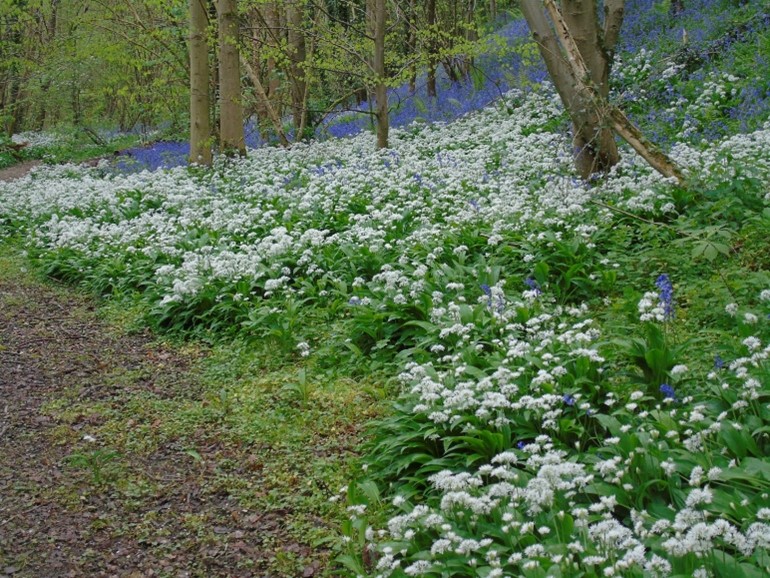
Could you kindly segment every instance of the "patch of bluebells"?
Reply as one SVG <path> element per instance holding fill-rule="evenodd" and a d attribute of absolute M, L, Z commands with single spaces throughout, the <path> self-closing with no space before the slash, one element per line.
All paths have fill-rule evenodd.
<path fill-rule="evenodd" d="M 511 87 L 525 88 L 547 82 L 548 76 L 540 56 L 525 61 L 518 52 L 497 50 L 490 41 L 490 49 L 475 60 L 472 78 L 453 83 L 441 66 L 437 68 L 438 97 L 427 97 L 427 77 L 423 73 L 417 80 L 415 92 L 411 92 L 407 83 L 389 91 L 390 123 L 395 129 L 416 123 L 448 122 L 498 101 Z M 730 21 L 731 3 L 696 0 L 685 2 L 685 10 L 674 19 L 653 0 L 627 0 L 619 53 L 633 56 L 654 45 L 677 49 L 682 46 L 682 28 L 686 28 L 690 46 L 698 45 L 696 60 L 707 62 L 733 45 L 762 33 L 770 26 L 770 14 L 764 13 L 733 29 L 726 28 Z M 641 118 L 632 108 L 628 115 L 642 127 L 653 141 L 664 145 L 672 142 L 672 127 L 684 122 L 685 131 L 692 142 L 718 139 L 730 133 L 734 120 L 742 130 L 755 130 L 762 119 L 770 117 L 770 83 L 743 85 L 729 108 L 724 111 L 725 120 L 695 121 L 690 114 L 680 115 L 678 110 L 670 110 L 663 103 L 675 103 L 686 96 L 673 78 L 652 87 L 642 100 L 648 101 L 658 91 L 660 106 L 645 106 L 646 112 Z M 181 166 L 187 162 L 188 150 L 186 143 L 159 142 L 151 146 L 131 149 L 114 166 L 123 173 Z M 330 116 L 316 132 L 315 138 L 352 136 L 373 127 L 368 102 L 364 101 L 357 108 L 359 112 L 342 110 Z M 529 41 L 530 35 L 525 21 L 520 17 L 503 24 L 494 34 L 510 46 Z M 255 121 L 246 124 L 246 145 L 252 148 L 274 143 L 274 138 L 262 136 Z M 634 90 L 615 96 L 625 103 L 632 103 L 640 98 L 639 92 Z M 760 62 L 764 55 L 757 54 Z"/>
<path fill-rule="evenodd" d="M 542 290 L 539 283 L 532 277 L 525 278 L 525 284 L 534 294 L 534 295 L 538 296 L 542 294 Z"/>
<path fill-rule="evenodd" d="M 427 93 L 427 78 L 424 73 L 418 77 L 415 91 L 411 92 L 408 83 L 390 90 L 388 97 L 391 110 L 389 119 L 391 127 L 405 127 L 417 121 L 425 123 L 448 122 L 498 101 L 502 95 L 515 86 L 521 87 L 528 84 L 540 84 L 548 78 L 544 65 L 539 57 L 532 62 L 524 62 L 518 53 L 491 49 L 476 59 L 471 77 L 455 83 L 450 79 L 442 67 L 438 67 L 436 75 L 437 97 L 429 97 Z M 342 111 L 336 115 L 331 115 L 323 131 L 335 137 L 351 136 L 371 127 L 371 118 L 368 113 L 369 103 L 365 101 L 357 107 L 362 113 Z M 495 35 L 509 45 L 520 43 L 529 39 L 529 32 L 525 21 L 517 17 L 496 31 Z"/>
<path fill-rule="evenodd" d="M 770 84 L 767 79 L 768 57 L 761 49 L 770 24 L 770 14 L 756 6 L 747 6 L 737 13 L 733 3 L 698 0 L 685 2 L 685 9 L 674 18 L 658 3 L 647 0 L 629 0 L 626 4 L 625 18 L 620 40 L 619 61 L 615 67 L 613 78 L 619 90 L 613 95 L 634 122 L 638 123 L 647 136 L 657 143 L 666 146 L 681 141 L 683 136 L 693 144 L 720 139 L 739 130 L 745 132 L 758 129 L 770 116 Z M 734 62 L 734 48 L 738 43 L 758 45 L 752 66 L 747 68 L 745 62 Z M 719 71 L 731 71 L 728 76 Z M 654 46 L 654 58 L 650 49 Z"/>
<path fill-rule="evenodd" d="M 187 165 L 189 156 L 189 142 L 182 142 L 160 141 L 148 146 L 136 147 L 123 151 L 112 165 L 117 171 L 125 173 L 140 172 L 145 170 L 152 171 Z"/>

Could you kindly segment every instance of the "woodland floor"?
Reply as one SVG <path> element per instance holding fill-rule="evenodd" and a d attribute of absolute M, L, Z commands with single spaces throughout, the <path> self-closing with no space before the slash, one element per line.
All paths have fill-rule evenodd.
<path fill-rule="evenodd" d="M 206 353 L 193 345 L 180 348 L 160 344 L 147 334 L 127 334 L 101 319 L 92 299 L 27 274 L 18 258 L 0 255 L 0 578 L 32 577 L 279 576 L 317 576 L 328 563 L 329 550 L 311 547 L 287 522 L 292 506 L 260 507 L 257 499 L 250 506 L 234 496 L 233 488 L 254 493 L 271 466 L 264 455 L 276 450 L 221 437 L 204 422 L 178 435 L 169 435 L 161 413 L 156 419 L 148 408 L 168 403 L 173 407 L 206 405 L 199 366 Z M 352 434 L 320 458 L 330 460 L 350 451 L 356 434 Z M 281 468 L 296 468 L 311 460 L 302 457 Z M 104 432 L 112 422 L 121 424 L 110 437 Z M 275 491 L 294 492 L 289 482 Z"/>
<path fill-rule="evenodd" d="M 0 181 L 10 181 L 24 176 L 33 168 L 42 162 L 38 160 L 31 160 L 29 161 L 25 161 L 0 170 Z"/>

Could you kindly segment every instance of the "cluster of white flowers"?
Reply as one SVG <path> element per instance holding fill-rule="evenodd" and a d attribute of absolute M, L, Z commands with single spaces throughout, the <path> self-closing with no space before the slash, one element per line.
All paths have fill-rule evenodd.
<path fill-rule="evenodd" d="M 278 149 L 264 148 L 201 176 L 184 168 L 126 175 L 73 166 L 44 167 L 11 184 L 0 182 L 0 224 L 16 223 L 44 255 L 64 250 L 78 253 L 83 267 L 106 262 L 139 263 L 157 306 L 183 306 L 208 289 L 243 306 L 301 291 L 294 279 L 325 280 L 344 286 L 350 308 L 428 304 L 426 318 L 435 328 L 431 362 L 409 364 L 401 376 L 414 400 L 414 414 L 424 416 L 437 433 L 483 427 L 498 431 L 520 424 L 516 449 L 502 452 L 464 471 L 438 471 L 429 481 L 439 498 L 435 507 L 393 501 L 402 511 L 369 539 L 398 541 L 404 549 L 383 546 L 376 564 L 378 575 L 436 573 L 445 556 L 463 556 L 491 576 L 518 575 L 547 563 L 563 566 L 565 575 L 579 567 L 598 566 L 606 576 L 622 576 L 633 567 L 657 576 L 671 572 L 671 563 L 641 546 L 653 534 L 670 556 L 705 553 L 726 544 L 747 555 L 770 544 L 767 507 L 741 527 L 709 515 L 715 484 L 726 482 L 728 468 L 687 469 L 672 460 L 648 464 L 644 446 L 702 453 L 724 431 L 739 431 L 741 415 L 760 403 L 760 371 L 770 351 L 757 336 L 743 339 L 744 355 L 728 364 L 734 384 L 715 371 L 711 379 L 724 389 L 736 387 L 736 402 L 729 412 L 713 417 L 705 405 L 657 405 L 653 418 L 668 425 L 658 427 L 645 407 L 645 393 L 609 391 L 587 392 L 574 385 L 584 372 L 602 375 L 604 360 L 597 345 L 600 334 L 588 305 L 560 307 L 532 280 L 505 278 L 506 272 L 463 268 L 471 253 L 477 264 L 515 237 L 525 264 L 564 239 L 576 238 L 592 251 L 597 226 L 584 224 L 588 215 L 597 223 L 610 214 L 592 203 L 603 198 L 628 211 L 668 211 L 672 200 L 665 181 L 629 152 L 608 178 L 594 188 L 569 176 L 572 167 L 569 137 L 540 129 L 560 112 L 555 94 L 546 90 L 525 95 L 514 91 L 515 112 L 493 107 L 453 122 L 393 131 L 391 151 L 374 151 L 370 135 Z M 730 176 L 737 165 L 766 182 L 770 173 L 770 131 L 770 127 L 699 150 L 681 145 L 672 154 L 692 174 Z M 609 492 L 597 497 L 598 484 L 626 497 L 634 488 L 643 467 L 663 478 L 680 476 L 684 487 L 679 510 L 661 524 Z M 606 410 L 604 426 L 613 433 L 590 459 L 567 451 L 558 436 L 565 424 L 592 423 L 599 406 L 626 410 L 630 423 L 616 424 Z M 638 304 L 642 321 L 664 321 L 666 312 L 657 294 L 648 292 Z M 468 364 L 467 351 L 494 354 L 500 363 L 486 375 Z M 427 533 L 436 537 L 421 559 L 405 562 L 408 545 Z M 500 528 L 493 537 L 458 532 L 457 523 L 480 527 L 491 518 Z M 558 552 L 545 549 L 537 540 L 557 536 L 566 547 Z M 461 239 L 469 229 L 483 232 L 481 248 Z M 314 343 L 302 340 L 295 347 L 302 357 L 317 350 Z M 472 317 L 477 309 L 489 322 L 483 331 Z M 620 508 L 634 521 L 631 527 L 616 518 Z M 365 509 L 355 505 L 347 512 L 354 518 L 365 515 Z M 686 379 L 689 370 L 679 365 L 671 375 Z M 760 318 L 743 316 L 745 325 L 756 325 Z M 640 57 L 638 74 L 646 74 L 644 57 Z M 728 98 L 713 86 L 708 94 Z M 357 258 L 372 266 L 360 271 Z M 722 162 L 727 150 L 735 163 Z"/>
<path fill-rule="evenodd" d="M 440 572 L 455 562 L 458 553 L 484 561 L 497 576 L 520 575 L 545 563 L 558 566 L 566 573 L 591 568 L 605 576 L 622 576 L 643 571 L 652 576 L 670 576 L 674 560 L 686 557 L 704 558 L 714 551 L 736 551 L 748 558 L 770 549 L 770 508 L 743 502 L 729 506 L 743 509 L 739 525 L 722 516 L 713 485 L 728 483 L 739 464 L 735 459 L 726 468 L 693 466 L 686 470 L 670 458 L 658 465 L 663 477 L 679 476 L 677 484 L 684 484 L 681 506 L 671 512 L 672 520 L 658 518 L 645 511 L 630 510 L 631 525 L 617 518 L 618 496 L 632 495 L 640 466 L 647 460 L 644 444 L 673 449 L 677 452 L 695 455 L 723 445 L 717 437 L 727 430 L 741 432 L 741 416 L 755 409 L 763 370 L 770 351 L 759 338 L 750 335 L 741 342 L 746 354 L 725 366 L 725 373 L 715 372 L 708 379 L 719 381 L 729 375 L 738 401 L 730 411 L 713 416 L 705 403 L 656 409 L 660 422 L 670 429 L 662 441 L 655 420 L 649 421 L 649 412 L 638 412 L 636 422 L 617 426 L 617 436 L 604 440 L 604 460 L 592 454 L 571 454 L 559 449 L 550 435 L 539 435 L 518 444 L 518 450 L 501 452 L 487 463 L 471 470 L 439 472 L 429 480 L 442 497 L 435 507 L 417 506 L 412 513 L 396 517 L 380 540 L 412 541 L 432 535 L 430 557 L 406 567 L 416 575 Z M 413 408 L 448 431 L 472 418 L 487 420 L 491 430 L 513 423 L 522 427 L 522 413 L 538 424 L 533 430 L 547 431 L 551 411 L 558 419 L 567 408 L 563 396 L 553 394 L 559 382 L 549 365 L 570 357 L 571 340 L 561 340 L 554 334 L 590 330 L 591 320 L 565 323 L 566 312 L 555 308 L 554 313 L 533 316 L 534 333 L 509 321 L 508 326 L 526 346 L 522 351 L 548 370 L 531 368 L 514 354 L 491 375 L 481 378 L 467 371 L 460 357 L 442 356 L 447 368 L 439 370 L 431 364 L 411 364 L 402 376 L 420 402 Z M 571 535 L 559 535 L 560 544 L 571 544 L 567 554 L 551 555 L 542 543 L 532 543 L 534 534 L 543 540 L 564 530 L 565 510 L 569 512 Z M 606 491 L 587 507 L 579 505 L 586 490 L 601 481 Z M 488 542 L 470 540 L 459 528 L 492 528 Z M 378 576 L 390 576 L 407 549 L 392 556 L 389 569 L 380 566 Z M 639 390 L 626 393 L 626 404 L 636 406 L 646 395 Z M 691 372 L 681 363 L 670 370 L 673 378 L 681 380 Z M 620 451 L 631 439 L 646 440 L 638 450 Z M 610 392 L 604 405 L 610 407 L 622 399 Z M 553 346 L 535 350 L 534 344 L 543 338 Z M 745 468 L 760 468 L 759 461 L 747 460 Z M 661 544 L 658 553 L 650 552 L 651 541 Z M 589 312 L 579 309 L 568 312 L 578 317 Z M 770 301 L 768 290 L 761 293 L 760 301 Z M 409 503 L 401 499 L 399 506 L 409 511 Z M 650 294 L 649 301 L 657 301 L 657 294 Z M 586 343 L 600 336 L 596 331 Z M 497 343 L 503 351 L 504 338 Z"/>

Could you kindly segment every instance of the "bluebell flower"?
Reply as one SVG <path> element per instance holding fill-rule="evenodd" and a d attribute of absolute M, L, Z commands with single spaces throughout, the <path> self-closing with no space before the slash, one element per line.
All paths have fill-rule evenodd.
<path fill-rule="evenodd" d="M 530 277 L 529 277 L 525 279 L 525 284 L 538 295 L 542 294 L 542 292 L 541 288 L 539 284 L 534 278 Z"/>
<path fill-rule="evenodd" d="M 490 286 L 487 284 L 482 284 L 480 287 L 483 292 L 486 296 L 491 297 L 492 292 Z"/>
<path fill-rule="evenodd" d="M 674 315 L 674 310 L 673 287 L 667 274 L 661 274 L 657 279 L 655 283 L 656 286 L 659 290 L 659 299 L 664 309 L 664 317 L 667 321 L 673 319 Z"/>
<path fill-rule="evenodd" d="M 576 401 L 574 397 L 575 396 L 573 396 L 569 394 L 565 394 L 562 399 L 565 404 L 569 406 L 574 406 Z"/>
<path fill-rule="evenodd" d="M 362 300 L 358 297 L 354 296 L 349 299 L 348 304 L 352 306 L 357 306 L 362 304 Z"/>
<path fill-rule="evenodd" d="M 720 355 L 716 355 L 714 361 L 714 368 L 718 370 L 723 368 L 725 364 L 724 360 L 722 359 Z"/>
<path fill-rule="evenodd" d="M 519 449 L 521 450 L 525 448 L 526 444 L 524 441 L 518 441 L 516 444 L 517 449 Z"/>
<path fill-rule="evenodd" d="M 671 399 L 676 400 L 675 390 L 671 385 L 663 383 L 659 388 L 665 399 Z"/>
<path fill-rule="evenodd" d="M 471 199 L 469 202 L 469 203 L 474 210 L 478 212 L 480 207 L 479 208 L 479 203 L 475 199 Z"/>

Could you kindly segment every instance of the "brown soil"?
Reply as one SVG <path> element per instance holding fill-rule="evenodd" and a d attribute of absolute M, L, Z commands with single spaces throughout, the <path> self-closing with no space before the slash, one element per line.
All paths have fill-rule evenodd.
<path fill-rule="evenodd" d="M 19 163 L 4 169 L 0 169 L 0 181 L 11 181 L 23 177 L 33 168 L 42 162 L 38 160 L 31 160 Z"/>
<path fill-rule="evenodd" d="M 222 488 L 211 484 L 217 462 L 233 464 L 227 474 L 243 481 L 259 477 L 249 469 L 249 450 L 195 433 L 197 456 L 186 453 L 190 440 L 163 439 L 157 423 L 134 423 L 150 441 L 148 448 L 117 456 L 109 454 L 109 440 L 90 438 L 111 411 L 124 411 L 131 399 L 194 399 L 201 394 L 193 367 L 201 353 L 194 350 L 185 353 L 152 343 L 147 335 L 128 336 L 111 329 L 97 317 L 89 299 L 21 275 L 10 279 L 0 277 L 0 578 L 32 577 L 279 576 L 274 565 L 276 549 L 308 562 L 297 575 L 316 576 L 324 554 L 314 553 L 285 534 L 282 511 L 260 512 L 246 510 Z M 103 412 L 78 414 L 79 401 L 88 400 L 87 408 L 98 402 Z"/>

